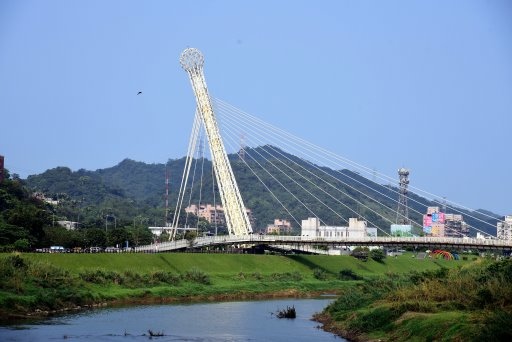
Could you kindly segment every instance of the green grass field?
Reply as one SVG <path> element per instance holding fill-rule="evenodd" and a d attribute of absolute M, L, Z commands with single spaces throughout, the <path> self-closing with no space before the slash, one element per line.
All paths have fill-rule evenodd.
<path fill-rule="evenodd" d="M 64 269 L 73 274 L 77 274 L 87 269 L 100 269 L 119 272 L 130 271 L 142 273 L 152 272 L 157 270 L 182 273 L 194 268 L 200 269 L 213 277 L 235 275 L 241 273 L 251 274 L 257 272 L 265 275 L 275 273 L 298 272 L 308 277 L 312 276 L 313 270 L 319 268 L 332 275 L 337 275 L 341 269 L 350 269 L 362 276 L 376 276 L 388 273 L 407 273 L 414 270 L 419 271 L 436 269 L 441 267 L 452 268 L 470 263 L 472 261 L 431 259 L 417 260 L 407 253 L 396 258 L 386 258 L 382 264 L 371 260 L 365 262 L 349 256 L 292 255 L 288 256 L 271 255 L 229 254 L 162 253 L 158 254 L 108 254 L 104 253 L 92 254 L 38 254 L 28 253 L 22 255 L 32 261 L 45 261 Z"/>

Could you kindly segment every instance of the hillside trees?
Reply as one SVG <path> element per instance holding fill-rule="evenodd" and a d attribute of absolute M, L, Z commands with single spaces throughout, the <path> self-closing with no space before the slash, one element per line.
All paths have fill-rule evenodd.
<path fill-rule="evenodd" d="M 0 244 L 3 250 L 17 249 L 25 249 L 37 246 L 44 235 L 43 227 L 51 222 L 51 213 L 43 202 L 30 196 L 23 186 L 22 180 L 16 179 L 11 179 L 8 172 L 6 172 L 7 177 L 0 185 Z"/>

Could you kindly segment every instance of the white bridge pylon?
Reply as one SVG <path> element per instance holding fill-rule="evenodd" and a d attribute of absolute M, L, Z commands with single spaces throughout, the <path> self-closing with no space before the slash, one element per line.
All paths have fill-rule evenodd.
<path fill-rule="evenodd" d="M 219 130 L 207 88 L 203 72 L 204 58 L 200 51 L 194 48 L 187 48 L 182 53 L 180 57 L 180 63 L 183 69 L 188 73 L 196 99 L 198 112 L 204 125 L 211 153 L 212 161 L 222 203 L 228 231 L 229 235 L 240 236 L 246 235 L 252 232 L 252 228 L 227 155 Z M 179 212 L 176 212 L 173 225 L 176 229 L 178 222 Z"/>

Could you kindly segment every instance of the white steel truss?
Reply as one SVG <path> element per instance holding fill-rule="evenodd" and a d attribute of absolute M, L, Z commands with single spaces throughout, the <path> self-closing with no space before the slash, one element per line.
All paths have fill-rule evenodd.
<path fill-rule="evenodd" d="M 187 48 L 182 53 L 180 57 L 180 63 L 184 70 L 188 73 L 196 99 L 198 111 L 204 124 L 211 152 L 212 160 L 228 230 L 230 235 L 246 235 L 252 232 L 252 228 L 230 164 L 221 137 L 207 88 L 203 72 L 204 58 L 200 51 L 194 48 Z"/>

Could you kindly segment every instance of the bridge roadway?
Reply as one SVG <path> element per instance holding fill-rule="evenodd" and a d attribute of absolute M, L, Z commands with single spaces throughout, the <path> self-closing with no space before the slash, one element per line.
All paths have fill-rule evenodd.
<path fill-rule="evenodd" d="M 192 241 L 180 240 L 165 242 L 142 246 L 135 247 L 135 252 L 162 252 L 186 249 L 187 248 L 199 248 L 211 246 L 242 245 L 284 245 L 295 246 L 300 249 L 307 245 L 348 246 L 373 246 L 396 247 L 424 247 L 449 250 L 456 249 L 501 250 L 512 251 L 512 241 L 505 240 L 491 239 L 459 238 L 429 237 L 369 237 L 353 238 L 294 236 L 262 235 L 251 234 L 253 235 L 231 236 L 220 236 L 198 237 Z"/>

